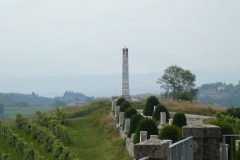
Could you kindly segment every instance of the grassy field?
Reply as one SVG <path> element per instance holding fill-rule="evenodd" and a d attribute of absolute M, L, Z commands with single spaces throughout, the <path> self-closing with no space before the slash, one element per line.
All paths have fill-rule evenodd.
<path fill-rule="evenodd" d="M 226 111 L 226 108 L 224 107 L 215 106 L 202 104 L 193 103 L 185 101 L 181 102 L 175 101 L 166 101 L 167 100 L 159 102 L 164 105 L 168 110 L 168 111 L 173 112 L 181 112 L 189 114 L 195 114 L 200 115 L 213 116 L 218 112 L 220 112 L 221 113 Z M 137 109 L 143 109 L 145 105 L 146 101 L 146 99 L 142 99 L 140 104 L 134 104 L 133 106 Z"/>
<path fill-rule="evenodd" d="M 176 112 L 180 112 L 194 114 L 200 115 L 213 116 L 218 112 L 220 112 L 221 113 L 226 111 L 226 108 L 217 106 L 214 106 L 202 104 L 198 104 L 184 101 L 185 102 L 169 101 L 163 101 L 161 102 L 169 111 Z"/>
<path fill-rule="evenodd" d="M 84 107 L 80 107 L 66 108 L 64 110 L 67 114 L 67 126 L 69 138 L 69 143 L 68 147 L 73 154 L 79 159 L 84 160 L 94 159 L 103 160 L 130 160 L 132 159 L 128 154 L 124 146 L 124 140 L 119 137 L 118 130 L 115 125 L 115 121 L 113 120 L 109 114 L 111 104 L 109 100 L 100 100 L 89 105 Z M 56 159 L 51 152 L 45 152 L 43 145 L 39 144 L 28 136 L 23 131 L 18 129 L 13 121 L 9 121 L 5 123 L 8 123 L 13 132 L 19 134 L 21 138 L 25 141 L 32 144 L 35 149 L 43 156 L 50 160 L 52 159 Z M 6 140 L 0 137 L 0 150 L 4 150 L 5 153 L 9 153 L 11 160 L 15 160 L 24 159 L 24 157 L 7 144 Z M 36 116 L 29 116 L 28 119 L 35 123 Z M 50 111 L 49 114 L 54 115 L 56 111 Z"/>
<path fill-rule="evenodd" d="M 46 106 L 30 106 L 26 107 L 5 107 L 4 109 L 4 113 L 3 115 L 4 119 L 10 120 L 11 119 L 15 119 L 16 113 L 17 113 L 21 112 L 20 113 L 25 116 L 31 115 L 36 113 L 36 111 L 50 111 L 55 109 L 54 107 Z"/>

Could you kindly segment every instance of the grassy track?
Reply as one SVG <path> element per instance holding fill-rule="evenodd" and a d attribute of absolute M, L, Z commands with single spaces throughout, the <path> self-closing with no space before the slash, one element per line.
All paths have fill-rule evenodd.
<path fill-rule="evenodd" d="M 124 146 L 124 140 L 120 138 L 118 134 L 118 130 L 115 126 L 115 122 L 112 119 L 109 114 L 109 110 L 105 108 L 100 109 L 90 116 L 86 117 L 82 119 L 77 119 L 69 120 L 67 124 L 69 128 L 69 136 L 71 137 L 70 144 L 70 148 L 73 152 L 80 159 L 87 160 L 91 159 L 106 160 L 130 160 L 132 159 L 128 154 Z"/>

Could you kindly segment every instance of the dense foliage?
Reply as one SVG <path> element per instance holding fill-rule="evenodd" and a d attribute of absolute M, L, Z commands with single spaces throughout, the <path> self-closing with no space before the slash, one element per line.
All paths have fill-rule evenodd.
<path fill-rule="evenodd" d="M 190 101 L 195 100 L 197 95 L 197 91 L 198 91 L 195 87 L 196 76 L 189 71 L 190 70 L 185 70 L 178 66 L 174 65 L 169 67 L 164 70 L 164 73 L 160 79 L 159 77 L 157 83 L 161 85 L 159 86 L 164 89 L 165 89 L 165 97 L 163 98 L 177 100 L 182 99 L 180 100 Z"/>
<path fill-rule="evenodd" d="M 179 127 L 172 125 L 167 125 L 169 126 L 164 126 L 160 131 L 159 135 L 159 139 L 171 139 L 173 142 L 174 143 L 180 140 L 181 140 L 181 129 Z"/>
<path fill-rule="evenodd" d="M 133 107 L 130 107 L 126 109 L 125 114 L 125 118 L 130 118 L 134 115 L 137 114 L 137 110 Z"/>
<path fill-rule="evenodd" d="M 128 101 L 124 101 L 120 106 L 120 111 L 118 112 L 125 112 L 130 106 L 131 108 L 131 105 Z"/>
<path fill-rule="evenodd" d="M 121 106 L 121 105 L 125 100 L 126 102 L 126 99 L 122 97 L 118 98 L 116 102 L 116 106 Z"/>
<path fill-rule="evenodd" d="M 135 132 L 134 143 L 135 144 L 140 142 L 140 131 L 147 131 L 147 139 L 151 138 L 150 137 L 150 135 L 158 135 L 158 130 L 156 122 L 152 119 L 146 118 L 142 118 L 144 119 L 141 119 L 137 125 L 137 127 Z"/>
<path fill-rule="evenodd" d="M 205 84 L 201 85 L 198 89 L 199 89 L 198 96 L 198 102 L 200 103 L 216 105 L 216 104 L 222 106 L 228 107 L 237 106 L 237 107 L 240 106 L 240 83 L 237 85 L 230 84 L 226 84 L 221 82 L 216 82 L 218 83 L 213 83 Z"/>
<path fill-rule="evenodd" d="M 140 120 L 144 118 L 143 116 L 139 114 L 136 114 L 132 116 L 130 120 L 130 129 L 129 127 L 128 137 L 130 137 L 134 132 L 135 134 L 136 127 L 137 129 L 137 124 L 138 124 Z"/>
<path fill-rule="evenodd" d="M 158 99 L 154 96 L 149 96 L 151 97 L 147 98 L 146 104 L 144 108 L 143 113 L 145 116 L 152 116 L 154 108 L 155 105 L 156 107 L 159 103 Z"/>
<path fill-rule="evenodd" d="M 228 134 L 235 134 L 234 128 L 233 127 L 230 123 L 223 121 L 214 120 L 210 122 L 210 124 L 218 126 L 221 128 L 221 135 Z M 231 146 L 233 146 L 233 151 L 235 151 L 235 140 L 233 140 L 233 144 L 232 145 L 231 138 L 232 137 L 226 137 L 226 144 L 229 144 L 229 151 L 231 151 Z M 230 153 L 232 152 L 228 152 L 228 154 L 229 158 L 231 154 Z M 221 140 L 222 142 L 222 139 Z"/>
<path fill-rule="evenodd" d="M 173 118 L 173 122 L 172 125 L 174 125 L 180 128 L 183 128 L 181 127 L 187 125 L 187 122 L 186 117 L 184 113 L 179 112 L 175 114 Z"/>
<path fill-rule="evenodd" d="M 240 120 L 240 108 L 236 108 L 232 107 L 230 109 L 229 107 L 226 111 L 225 115 L 229 115 L 235 117 L 235 118 L 239 118 Z"/>
<path fill-rule="evenodd" d="M 53 102 L 53 99 L 51 98 L 41 97 L 34 93 L 34 92 L 31 94 L 27 94 L 9 93 L 0 93 L 0 103 L 4 105 L 6 107 L 26 107 L 30 105 L 48 105 Z"/>
<path fill-rule="evenodd" d="M 9 160 L 9 154 L 5 153 L 4 152 L 0 150 L 0 160 Z"/>
<path fill-rule="evenodd" d="M 1 116 L 4 112 L 4 108 L 3 104 L 0 104 L 0 114 Z"/>
<path fill-rule="evenodd" d="M 170 115 L 168 111 L 164 105 L 160 104 L 155 108 L 155 112 L 154 112 L 152 117 L 156 120 L 159 121 L 161 117 L 160 112 L 165 112 L 166 114 L 166 122 L 168 122 L 170 117 Z"/>
<path fill-rule="evenodd" d="M 216 115 L 216 119 L 219 121 L 224 121 L 230 123 L 233 127 L 237 134 L 240 134 L 240 119 L 238 118 L 234 118 L 233 116 L 221 114 L 222 113 L 217 113 Z"/>

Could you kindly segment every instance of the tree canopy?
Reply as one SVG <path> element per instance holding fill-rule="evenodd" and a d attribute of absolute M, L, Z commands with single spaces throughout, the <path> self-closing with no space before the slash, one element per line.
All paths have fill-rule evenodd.
<path fill-rule="evenodd" d="M 196 99 L 198 89 L 195 89 L 196 83 L 195 85 L 196 78 L 197 77 L 188 70 L 185 70 L 178 66 L 174 65 L 169 67 L 164 70 L 164 73 L 160 79 L 159 77 L 157 83 L 160 84 L 160 88 L 166 89 L 165 90 L 165 98 L 169 99 L 170 98 L 174 100 L 178 100 L 179 99 L 189 101 Z"/>

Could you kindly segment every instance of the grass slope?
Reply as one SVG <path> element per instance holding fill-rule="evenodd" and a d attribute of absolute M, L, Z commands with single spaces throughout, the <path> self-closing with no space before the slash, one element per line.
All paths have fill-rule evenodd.
<path fill-rule="evenodd" d="M 111 104 L 109 100 L 105 99 L 94 102 L 89 105 L 85 107 L 79 107 L 67 108 L 63 111 L 67 113 L 67 126 L 70 144 L 67 146 L 70 150 L 78 159 L 85 160 L 93 159 L 102 160 L 130 160 L 132 159 L 128 154 L 124 146 L 124 140 L 120 138 L 119 134 L 114 121 L 109 114 L 110 112 L 110 106 Z M 28 143 L 31 143 L 36 150 L 43 156 L 47 159 L 52 160 L 56 159 L 51 152 L 45 152 L 43 145 L 38 143 L 32 139 L 21 130 L 17 128 L 16 124 L 12 121 L 9 121 L 8 124 L 15 134 L 16 133 Z M 14 148 L 10 147 L 4 138 L 0 137 L 0 150 L 2 150 L 6 153 L 10 154 L 10 159 L 15 160 L 24 159 L 24 156 L 20 155 Z M 36 116 L 32 116 L 28 118 L 34 123 L 37 117 Z M 52 111 L 48 114 L 55 115 L 55 111 Z"/>
<path fill-rule="evenodd" d="M 69 147 L 73 152 L 79 159 L 87 160 L 91 159 L 106 160 L 106 159 L 113 160 L 130 160 L 132 159 L 128 154 L 124 146 L 124 140 L 119 137 L 118 130 L 116 127 L 114 122 L 109 114 L 109 109 L 105 107 L 98 110 L 91 115 L 84 118 L 76 119 L 72 119 L 68 120 L 67 125 L 69 128 L 70 143 Z"/>

